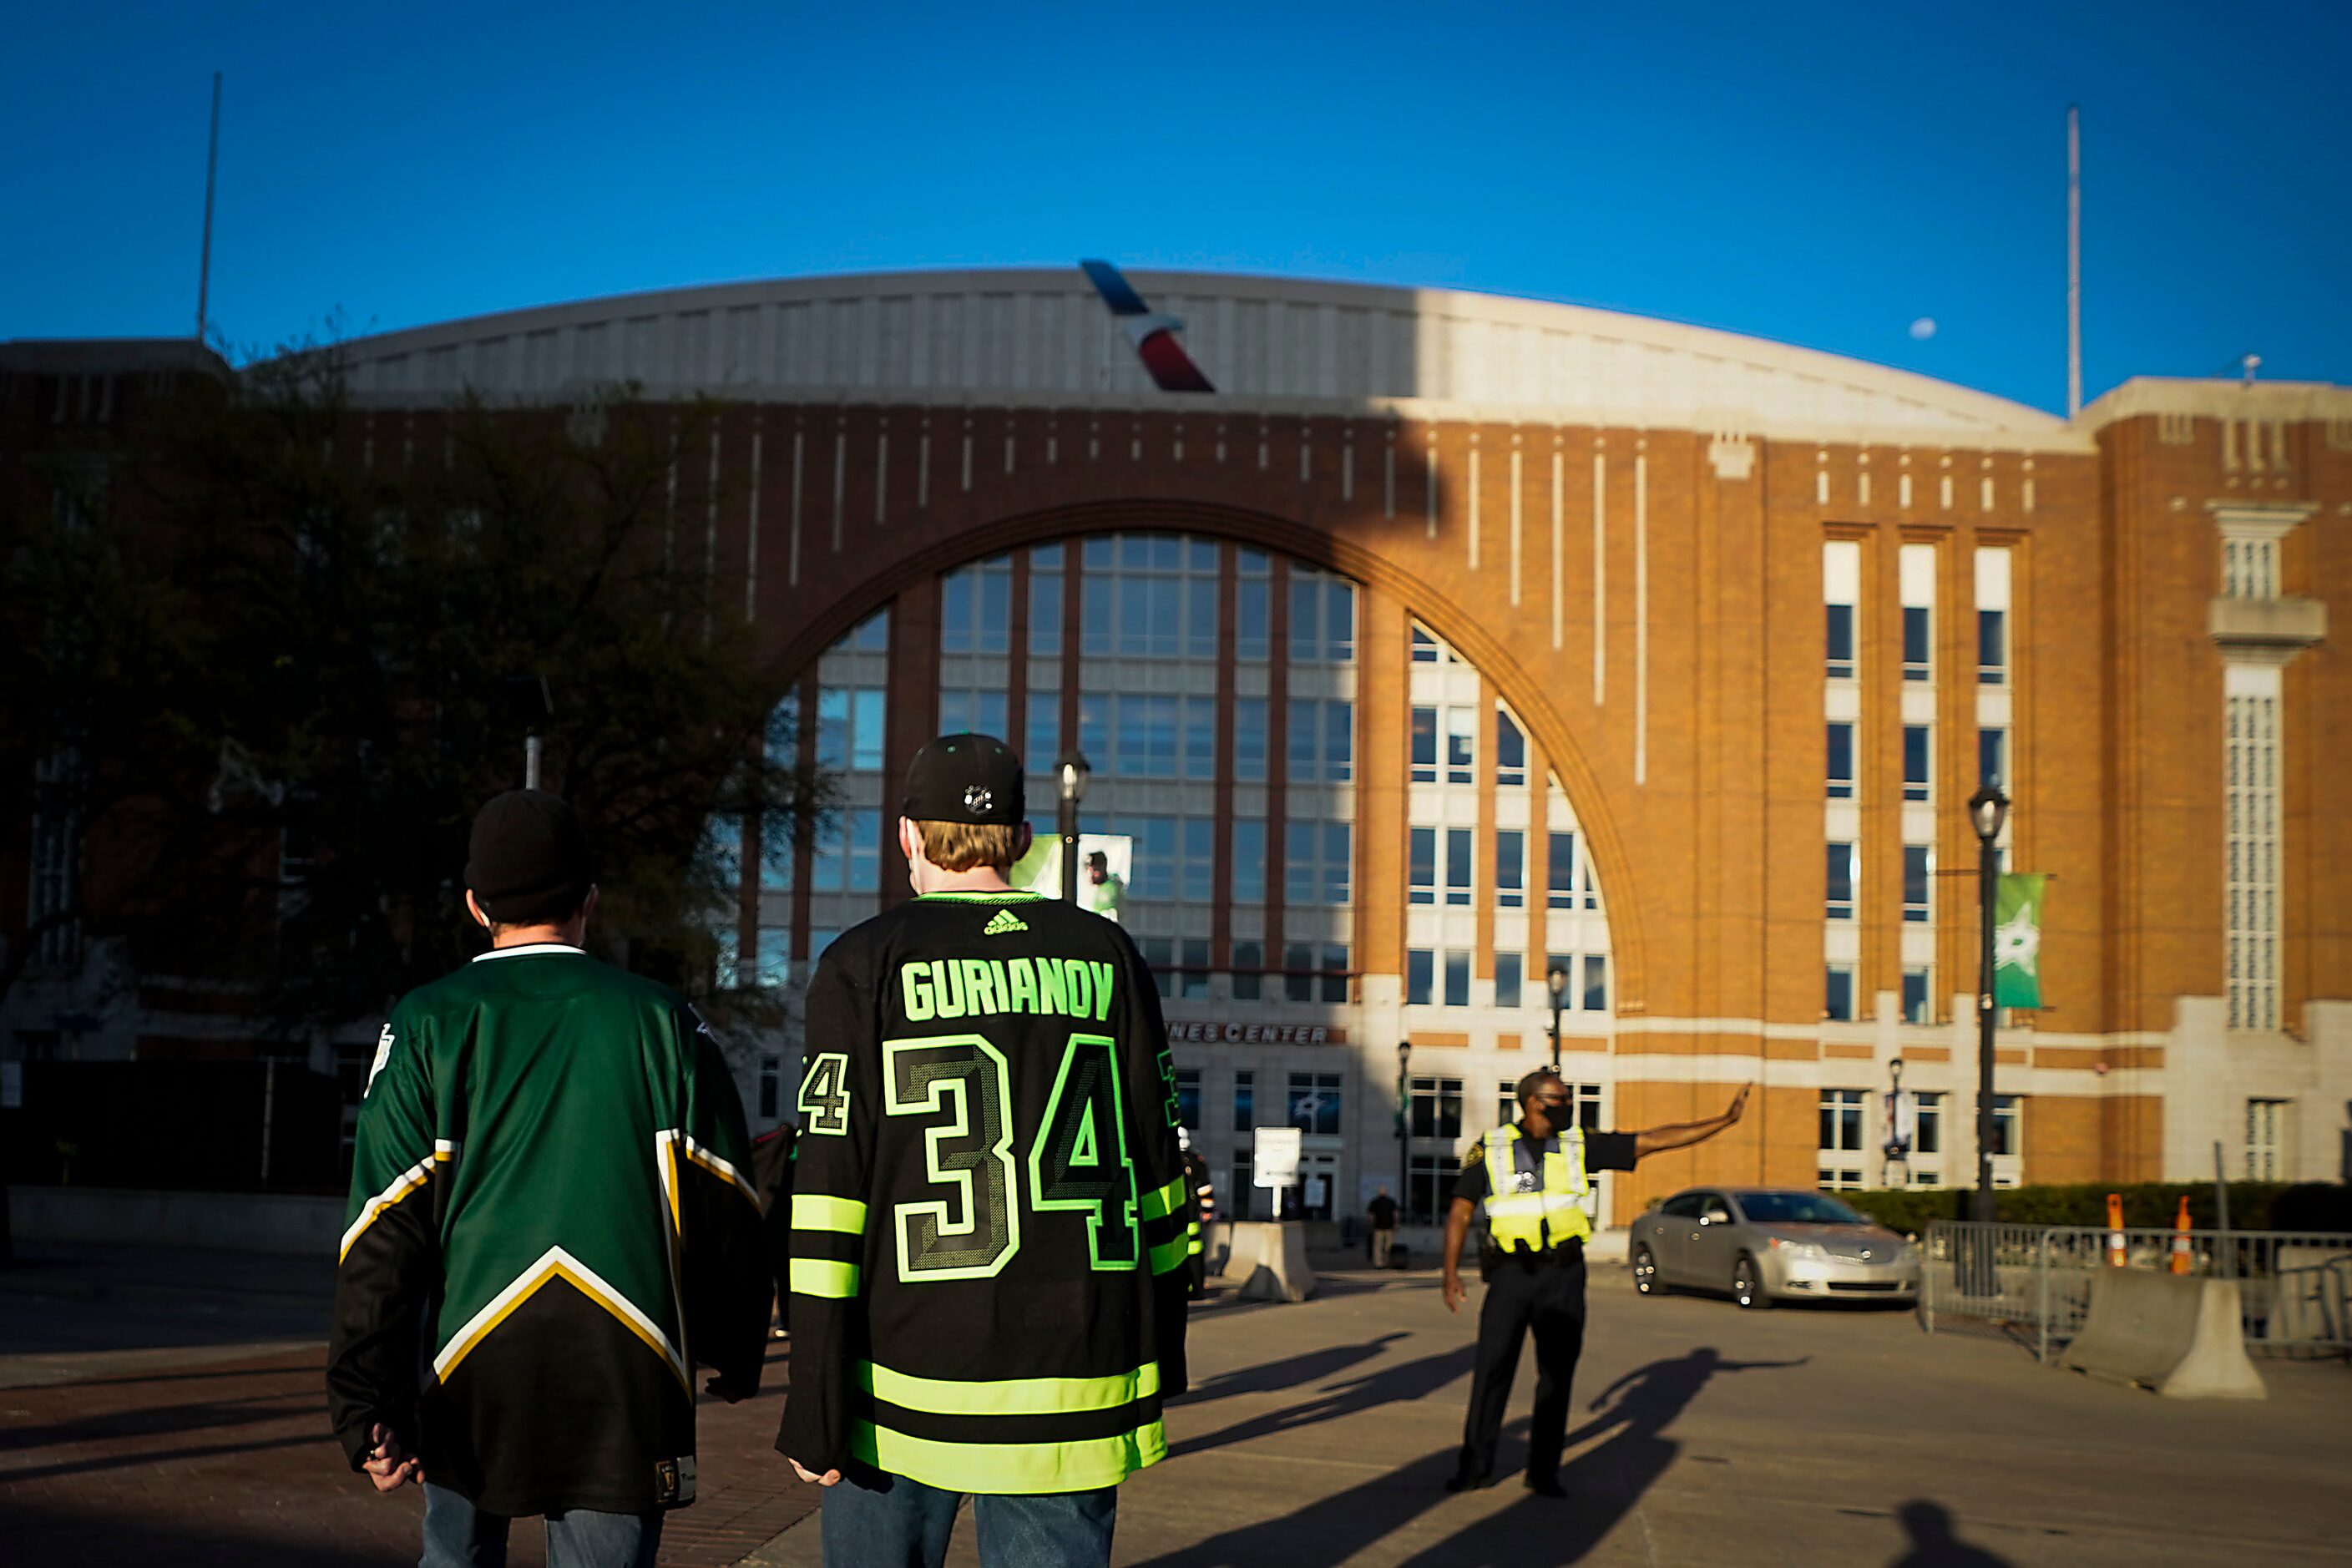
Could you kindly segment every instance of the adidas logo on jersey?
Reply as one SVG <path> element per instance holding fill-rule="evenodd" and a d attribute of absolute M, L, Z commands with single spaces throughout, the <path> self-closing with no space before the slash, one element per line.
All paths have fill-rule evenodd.
<path fill-rule="evenodd" d="M 982 935 L 992 936 L 1026 931 L 1027 925 L 1008 909 L 999 910 L 984 927 Z"/>

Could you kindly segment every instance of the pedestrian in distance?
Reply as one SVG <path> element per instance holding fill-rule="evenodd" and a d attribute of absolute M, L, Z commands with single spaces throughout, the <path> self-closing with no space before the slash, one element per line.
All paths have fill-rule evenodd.
<path fill-rule="evenodd" d="M 822 955 L 806 1002 L 807 1059 L 792 1209 L 793 1368 L 776 1446 L 803 1479 L 823 1484 L 821 1538 L 826 1562 L 863 1568 L 934 1568 L 943 1561 L 961 1495 L 971 1495 L 980 1562 L 992 1568 L 1086 1568 L 1108 1563 L 1120 1482 L 1167 1452 L 1160 1403 L 1183 1392 L 1186 1271 L 1193 1210 L 1180 1152 L 1175 1079 L 1153 977 L 1126 932 L 1086 909 L 1011 888 L 1006 874 L 1029 844 L 1021 761 L 996 738 L 963 732 L 933 740 L 912 761 L 898 830 L 916 898 L 843 934 Z"/>
<path fill-rule="evenodd" d="M 1194 1216 L 1188 1228 L 1187 1292 L 1192 1300 L 1207 1300 L 1205 1247 L 1216 1213 L 1213 1185 L 1206 1158 L 1192 1144 L 1188 1130 L 1179 1126 L 1178 1135 L 1186 1184 L 1194 1204 Z"/>
<path fill-rule="evenodd" d="M 690 1354 L 717 1373 L 709 1387 L 732 1403 L 757 1392 L 765 1349 L 770 1279 L 743 1113 L 730 1070 L 708 1029 L 682 996 L 588 957 L 582 945 L 596 900 L 587 840 L 566 803 L 540 790 L 515 790 L 490 800 L 474 821 L 466 873 L 467 908 L 490 934 L 491 948 L 457 972 L 402 997 L 382 1032 L 360 1113 L 326 1374 L 331 1423 L 352 1462 L 383 1493 L 415 1482 L 425 1488 L 423 1568 L 503 1562 L 512 1518 L 544 1515 L 549 1563 L 572 1568 L 650 1568 L 666 1510 L 690 1504 L 696 1492 L 695 1398 Z"/>
<path fill-rule="evenodd" d="M 1538 1369 L 1524 1484 L 1540 1497 L 1564 1497 L 1559 1471 L 1585 1321 L 1585 1243 L 1592 1226 L 1583 1205 L 1593 1170 L 1631 1170 L 1643 1156 L 1703 1142 L 1740 1120 L 1750 1089 L 1742 1088 L 1720 1117 L 1632 1132 L 1588 1131 L 1575 1125 L 1570 1096 L 1556 1071 L 1540 1068 L 1515 1086 L 1522 1118 L 1487 1133 L 1455 1184 L 1442 1247 L 1442 1291 L 1449 1311 L 1458 1311 L 1466 1295 L 1457 1269 L 1475 1208 L 1486 1207 L 1481 1268 L 1487 1289 L 1479 1316 L 1473 1383 L 1457 1468 L 1445 1489 L 1455 1492 L 1494 1485 L 1496 1449 L 1524 1338 L 1532 1332 Z"/>
<path fill-rule="evenodd" d="M 769 1243 L 777 1322 L 772 1330 L 772 1337 L 784 1338 L 789 1331 L 790 1198 L 792 1187 L 793 1154 L 798 1129 L 786 1121 L 753 1139 L 751 1168 L 754 1185 L 762 1204 L 765 1234 Z"/>
<path fill-rule="evenodd" d="M 1370 1223 L 1370 1255 L 1372 1267 L 1378 1270 L 1389 1268 L 1398 1215 L 1398 1205 L 1383 1184 L 1378 1189 L 1366 1212 Z"/>

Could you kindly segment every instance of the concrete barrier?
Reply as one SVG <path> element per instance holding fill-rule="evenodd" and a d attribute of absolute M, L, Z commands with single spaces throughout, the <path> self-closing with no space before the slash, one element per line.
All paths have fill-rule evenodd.
<path fill-rule="evenodd" d="M 12 1235 L 18 1245 L 46 1241 L 203 1248 L 334 1258 L 343 1226 L 344 1200 L 323 1196 L 257 1194 L 223 1194 L 99 1188 L 12 1186 L 8 1194 Z"/>
<path fill-rule="evenodd" d="M 1302 1225 L 1265 1222 L 1238 1222 L 1220 1228 L 1230 1230 L 1224 1275 L 1241 1279 L 1240 1296 L 1244 1300 L 1304 1301 L 1315 1294 L 1316 1277 L 1307 1259 L 1307 1235 Z"/>
<path fill-rule="evenodd" d="M 2234 1281 L 2179 1276 L 2126 1268 L 2102 1268 L 2092 1278 L 2088 1320 L 2060 1358 L 2061 1364 L 2105 1380 L 2144 1385 L 2167 1397 L 2263 1399 L 2267 1392 L 2244 1348 L 2238 1287 Z"/>

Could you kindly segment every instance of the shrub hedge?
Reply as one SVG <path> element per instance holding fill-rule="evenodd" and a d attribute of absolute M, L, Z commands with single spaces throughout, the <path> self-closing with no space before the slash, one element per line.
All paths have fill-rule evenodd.
<path fill-rule="evenodd" d="M 2131 1228 L 2168 1228 L 2174 1224 L 2180 1197 L 2187 1194 L 2193 1228 L 2216 1228 L 2215 1193 L 2210 1182 L 2200 1184 L 2045 1184 L 1998 1189 L 1996 1195 L 1999 1219 L 2003 1223 L 2058 1226 L 2103 1226 L 2107 1223 L 2106 1196 L 2113 1191 L 2123 1195 L 2125 1226 Z M 2352 1188 L 2343 1184 L 2233 1182 L 2227 1187 L 2232 1229 L 2352 1233 Z M 1971 1188 L 1932 1188 L 1838 1193 L 1836 1196 L 1890 1228 L 1910 1234 L 1921 1233 L 1931 1219 L 1967 1219 Z"/>

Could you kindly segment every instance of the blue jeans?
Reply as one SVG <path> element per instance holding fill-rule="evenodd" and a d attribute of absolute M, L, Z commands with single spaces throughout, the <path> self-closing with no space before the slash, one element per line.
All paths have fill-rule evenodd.
<path fill-rule="evenodd" d="M 827 1568 L 940 1568 L 945 1560 L 960 1496 L 899 1476 L 869 1474 L 870 1486 L 846 1478 L 823 1494 L 821 1532 Z M 984 1568 L 1108 1568 L 1117 1510 L 1117 1489 L 1092 1491 L 1034 1495 L 982 1494 L 972 1498 L 979 1558 Z"/>
<path fill-rule="evenodd" d="M 662 1525 L 662 1513 L 625 1514 L 575 1510 L 545 1517 L 547 1568 L 654 1568 Z M 471 1500 L 452 1489 L 426 1483 L 422 1568 L 505 1568 L 510 1517 L 479 1511 Z"/>

